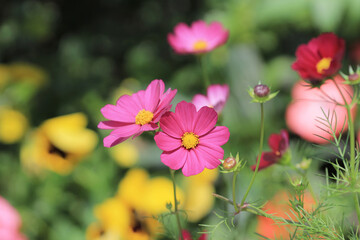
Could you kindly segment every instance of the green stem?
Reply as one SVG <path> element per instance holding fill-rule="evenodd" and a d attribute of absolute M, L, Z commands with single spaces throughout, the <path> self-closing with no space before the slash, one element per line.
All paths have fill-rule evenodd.
<path fill-rule="evenodd" d="M 180 239 L 183 240 L 182 234 L 182 230 L 181 225 L 180 218 L 178 210 L 178 204 L 176 195 L 176 191 L 175 174 L 175 170 L 170 169 L 170 171 L 173 183 L 174 200 L 175 212 L 177 222 L 179 233 Z"/>
<path fill-rule="evenodd" d="M 232 189 L 233 201 L 233 205 L 236 213 L 239 211 L 238 206 L 237 208 L 236 197 L 236 192 L 235 188 L 236 182 L 236 177 L 238 172 L 234 172 L 233 175 Z"/>
<path fill-rule="evenodd" d="M 354 198 L 356 212 L 357 214 L 358 222 L 360 225 L 360 206 L 359 201 L 358 194 L 355 192 L 353 196 Z"/>
<path fill-rule="evenodd" d="M 261 113 L 261 121 L 260 136 L 259 155 L 258 155 L 256 167 L 253 175 L 247 190 L 242 200 L 240 205 L 242 206 L 245 202 L 248 195 L 253 184 L 258 171 L 259 166 L 262 153 L 263 144 L 264 138 L 264 110 L 263 103 L 260 103 Z"/>
<path fill-rule="evenodd" d="M 350 134 L 350 174 L 352 186 L 356 184 L 356 177 L 355 160 L 355 130 L 351 115 L 351 107 L 347 102 L 341 90 L 336 81 L 336 80 L 332 79 L 335 84 L 344 102 L 344 105 L 347 110 L 348 119 L 348 130 Z M 358 223 L 360 226 L 360 209 L 358 195 L 355 191 L 353 194 L 353 196 L 355 204 L 356 214 L 357 212 Z"/>
<path fill-rule="evenodd" d="M 209 78 L 209 77 L 206 70 L 205 63 L 205 55 L 203 54 L 198 56 L 199 63 L 202 70 L 202 72 L 204 84 L 205 89 L 207 89 L 207 87 L 211 84 Z"/>

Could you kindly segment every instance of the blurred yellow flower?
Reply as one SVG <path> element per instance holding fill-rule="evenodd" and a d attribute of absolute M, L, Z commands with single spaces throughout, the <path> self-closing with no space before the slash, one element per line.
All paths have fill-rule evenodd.
<path fill-rule="evenodd" d="M 60 174 L 68 174 L 73 169 L 76 164 L 80 161 L 94 149 L 98 140 L 96 133 L 94 131 L 85 128 L 87 124 L 87 119 L 85 115 L 81 113 L 76 113 L 57 117 L 47 120 L 36 130 L 33 133 L 21 150 L 21 160 L 28 168 L 33 170 L 45 168 Z"/>
<path fill-rule="evenodd" d="M 110 154 L 120 166 L 125 167 L 130 167 L 137 163 L 137 162 L 139 158 L 139 152 L 136 146 L 133 142 L 128 140 L 128 141 L 123 142 L 123 143 L 110 148 Z"/>
<path fill-rule="evenodd" d="M 97 226 L 102 226 L 102 233 L 117 232 L 122 240 L 147 240 L 154 239 L 157 234 L 162 232 L 162 227 L 160 223 L 152 217 L 167 211 L 166 207 L 166 203 L 173 202 L 173 196 L 172 181 L 164 177 L 158 177 L 150 178 L 147 172 L 141 169 L 130 169 L 120 183 L 116 198 L 111 198 L 103 203 L 101 208 L 96 207 L 95 214 L 99 222 Z M 91 232 L 96 232 L 92 229 L 94 225 L 90 225 L 88 229 L 87 240 L 100 240 L 99 236 L 95 234 L 90 235 Z M 184 195 L 182 190 L 178 188 L 178 198 L 181 203 L 184 199 Z"/>
<path fill-rule="evenodd" d="M 190 177 L 186 177 L 184 180 L 184 188 L 186 196 L 185 205 L 184 203 L 183 208 L 186 212 L 190 222 L 196 222 L 207 215 L 212 209 L 215 201 L 213 195 L 211 194 L 215 192 L 214 183 L 217 178 L 218 174 L 217 168 L 212 170 L 206 169 L 201 173 Z"/>
<path fill-rule="evenodd" d="M 26 130 L 28 126 L 28 122 L 26 117 L 20 112 L 9 108 L 4 107 L 0 107 L 0 142 L 7 144 L 10 144 L 18 142 L 24 135 Z"/>
<path fill-rule="evenodd" d="M 20 63 L 13 63 L 9 65 L 8 66 L 9 72 L 10 70 L 11 79 L 16 82 L 27 82 L 33 84 L 37 86 L 41 86 L 42 85 L 47 81 L 48 77 L 44 70 L 37 66 L 27 63 L 22 63 L 18 62 Z"/>

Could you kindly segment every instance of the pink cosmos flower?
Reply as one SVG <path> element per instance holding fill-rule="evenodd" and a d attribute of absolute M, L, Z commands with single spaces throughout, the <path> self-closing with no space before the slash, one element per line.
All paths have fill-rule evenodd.
<path fill-rule="evenodd" d="M 177 90 L 171 90 L 170 88 L 164 93 L 165 88 L 164 81 L 155 79 L 149 84 L 146 90 L 141 90 L 131 95 L 122 95 L 117 101 L 116 105 L 106 104 L 101 110 L 101 112 L 105 118 L 109 119 L 109 121 L 103 121 L 98 124 L 98 128 L 103 129 L 113 129 L 109 136 L 105 137 L 103 142 L 105 147 L 111 147 L 124 141 L 132 136 L 134 138 L 145 131 L 150 131 L 158 129 L 158 123 L 162 115 L 170 109 L 172 105 L 170 104 L 175 95 Z"/>
<path fill-rule="evenodd" d="M 182 234 L 183 240 L 193 240 L 193 239 L 190 232 L 186 230 L 182 230 Z M 207 234 L 203 234 L 197 239 L 200 240 L 207 240 L 208 238 L 207 239 Z"/>
<path fill-rule="evenodd" d="M 330 114 L 329 117 L 332 121 L 332 126 L 337 136 L 343 130 L 347 130 L 347 111 L 344 107 L 337 104 L 334 101 L 343 105 L 344 102 L 336 86 L 333 81 L 325 81 L 325 83 L 318 88 L 309 88 L 306 82 L 300 81 L 294 85 L 292 92 L 293 101 L 288 105 L 285 116 L 287 125 L 289 129 L 307 141 L 319 144 L 325 144 L 332 138 L 328 128 L 322 124 L 320 118 L 324 119 L 324 114 Z M 342 84 L 343 80 L 340 76 L 336 76 L 335 80 L 343 93 L 347 103 L 350 104 L 352 100 L 353 90 L 350 85 Z M 356 104 L 352 109 L 351 113 L 353 120 L 356 113 Z"/>
<path fill-rule="evenodd" d="M 193 97 L 192 102 L 195 106 L 198 111 L 201 107 L 206 106 L 213 108 L 219 114 L 220 114 L 224 107 L 226 103 L 229 96 L 229 86 L 226 84 L 222 85 L 218 84 L 213 84 L 215 85 L 210 85 L 207 89 L 207 96 L 201 94 L 197 94 Z"/>
<path fill-rule="evenodd" d="M 282 130 L 281 129 L 280 134 L 271 134 L 268 140 L 268 144 L 270 147 L 272 151 L 262 153 L 260 160 L 259 170 L 261 170 L 270 166 L 276 163 L 281 159 L 288 149 L 289 147 L 289 138 L 288 133 L 286 130 Z M 254 165 L 250 167 L 254 172 L 256 168 L 256 165 Z"/>
<path fill-rule="evenodd" d="M 229 36 L 229 31 L 223 28 L 222 24 L 218 22 L 213 22 L 208 26 L 204 21 L 200 20 L 192 23 L 191 27 L 187 26 L 186 24 L 182 23 L 177 24 L 174 29 L 174 34 L 170 33 L 168 35 L 168 42 L 177 54 L 196 54 L 205 53 L 211 51 L 217 47 L 221 45 L 225 44 Z"/>
<path fill-rule="evenodd" d="M 10 203 L 0 196 L 0 240 L 24 240 L 27 238 L 21 234 L 19 230 L 20 230 L 21 224 L 21 219 L 19 213 L 9 204 Z"/>
<path fill-rule="evenodd" d="M 228 140 L 230 135 L 228 128 L 223 126 L 215 126 L 218 116 L 214 109 L 207 107 L 203 107 L 198 112 L 193 104 L 182 101 L 176 106 L 175 113 L 171 112 L 164 114 L 160 121 L 160 126 L 163 132 L 158 132 L 155 136 L 155 140 L 158 147 L 164 151 L 161 155 L 161 161 L 167 166 L 175 170 L 182 168 L 182 171 L 185 176 L 189 176 L 198 174 L 204 170 L 204 168 L 213 169 L 217 167 L 222 162 L 218 159 L 222 159 L 224 155 L 224 151 L 220 146 L 224 145 Z"/>

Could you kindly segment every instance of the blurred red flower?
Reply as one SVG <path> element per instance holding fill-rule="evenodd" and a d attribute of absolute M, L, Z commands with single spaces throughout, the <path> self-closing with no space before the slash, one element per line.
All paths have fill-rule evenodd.
<path fill-rule="evenodd" d="M 310 40 L 308 44 L 303 44 L 298 47 L 296 51 L 296 55 L 297 59 L 292 65 L 292 69 L 298 72 L 303 79 L 308 81 L 312 83 L 317 83 L 337 73 L 341 67 L 341 61 L 343 57 L 345 48 L 345 42 L 343 39 L 339 38 L 333 33 L 324 33 L 319 36 Z"/>
<path fill-rule="evenodd" d="M 189 231 L 185 230 L 182 230 L 182 236 L 184 240 L 193 240 L 193 239 Z M 200 240 L 207 240 L 207 234 L 203 234 L 197 239 Z"/>
<path fill-rule="evenodd" d="M 280 134 L 271 134 L 268 140 L 268 144 L 270 147 L 272 151 L 267 152 L 263 152 L 261 156 L 259 168 L 258 170 L 261 170 L 272 165 L 273 164 L 277 163 L 283 156 L 289 147 L 289 138 L 288 133 L 286 130 L 282 130 L 281 129 Z M 256 164 L 251 166 L 251 169 L 255 172 Z"/>

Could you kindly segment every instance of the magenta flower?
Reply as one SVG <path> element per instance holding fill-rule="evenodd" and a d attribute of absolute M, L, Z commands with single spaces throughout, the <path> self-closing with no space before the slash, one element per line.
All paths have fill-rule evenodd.
<path fill-rule="evenodd" d="M 138 136 L 145 131 L 150 131 L 158 129 L 158 125 L 157 124 L 164 113 L 170 110 L 171 106 L 170 104 L 175 95 L 177 90 L 171 90 L 170 88 L 164 93 L 165 88 L 164 81 L 155 79 L 149 84 L 146 90 L 141 90 L 131 95 L 122 95 L 117 101 L 116 105 L 106 104 L 101 110 L 101 112 L 105 118 L 109 119 L 109 121 L 103 121 L 98 124 L 98 128 L 103 129 L 113 129 L 109 136 L 105 137 L 103 142 L 105 147 L 111 147 L 124 141 L 132 136 L 134 137 Z"/>
<path fill-rule="evenodd" d="M 218 114 L 220 114 L 224 107 L 226 103 L 229 96 L 229 86 L 226 84 L 223 85 L 217 84 L 213 85 L 210 85 L 207 89 L 207 96 L 201 94 L 197 94 L 193 97 L 192 102 L 196 107 L 197 110 L 204 106 L 207 106 L 214 109 Z"/>
<path fill-rule="evenodd" d="M 230 135 L 228 128 L 223 126 L 215 126 L 218 116 L 212 108 L 204 107 L 197 111 L 193 104 L 182 101 L 176 106 L 175 113 L 171 112 L 164 114 L 160 121 L 160 126 L 163 132 L 158 132 L 155 136 L 155 140 L 158 147 L 164 151 L 161 155 L 161 161 L 167 166 L 174 170 L 182 169 L 183 175 L 188 176 L 199 174 L 204 168 L 213 169 L 217 167 L 222 162 L 218 159 L 222 159 L 224 155 L 224 151 L 220 146 L 224 145 L 228 140 Z"/>
<path fill-rule="evenodd" d="M 268 140 L 268 144 L 270 147 L 272 151 L 268 152 L 263 152 L 261 156 L 259 168 L 258 170 L 260 170 L 268 167 L 278 162 L 282 159 L 284 155 L 287 151 L 289 147 L 289 138 L 288 133 L 286 130 L 282 130 L 281 129 L 280 134 L 271 134 Z M 250 168 L 254 171 L 255 171 L 256 165 L 254 165 Z"/>
<path fill-rule="evenodd" d="M 174 29 L 174 34 L 170 33 L 168 35 L 168 42 L 177 54 L 196 54 L 205 53 L 211 51 L 217 47 L 221 45 L 225 44 L 229 36 L 229 31 L 223 28 L 222 24 L 218 22 L 213 22 L 208 26 L 204 21 L 200 20 L 192 23 L 191 27 L 187 26 L 186 24 L 182 23 L 177 24 Z"/>
<path fill-rule="evenodd" d="M 14 207 L 11 206 L 9 202 L 0 196 L 0 239 L 19 240 L 24 240 L 27 238 L 21 234 L 20 231 L 21 223 L 21 219 L 19 214 Z"/>

